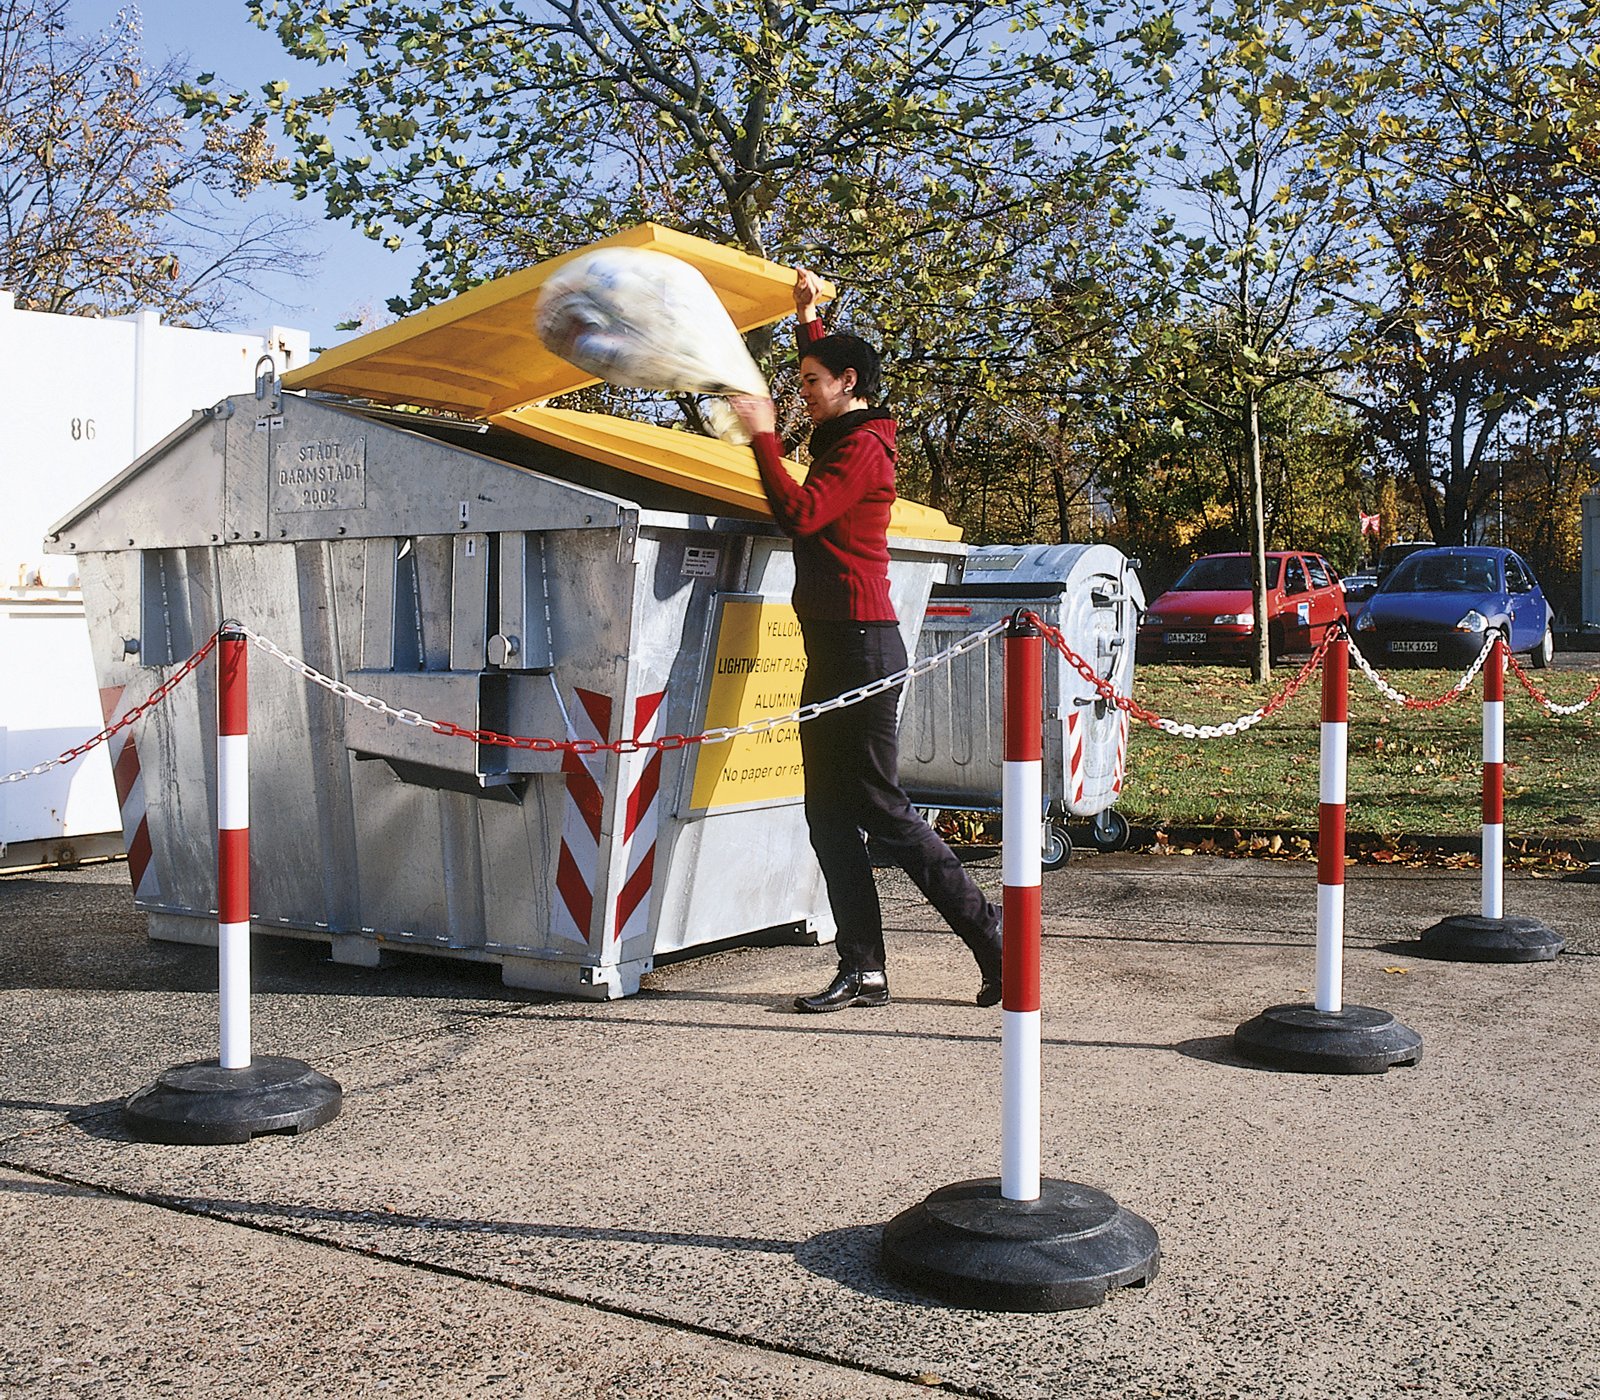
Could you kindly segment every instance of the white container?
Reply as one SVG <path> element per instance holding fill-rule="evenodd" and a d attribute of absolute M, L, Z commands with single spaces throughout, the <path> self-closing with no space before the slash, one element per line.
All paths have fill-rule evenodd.
<path fill-rule="evenodd" d="M 84 616 L 75 559 L 44 553 L 43 538 L 50 524 L 188 418 L 192 411 L 253 385 L 256 362 L 269 354 L 280 372 L 310 359 L 309 333 L 274 326 L 265 335 L 224 333 L 166 326 L 154 311 L 111 319 L 17 310 L 11 293 L 0 290 L 0 382 L 6 386 L 3 422 L 5 511 L 0 512 L 0 776 L 45 762 L 97 733 L 106 723 Z M 119 854 L 124 847 L 123 821 L 110 756 L 104 746 L 74 763 L 16 783 L 0 784 L 0 870 Z M 137 787 L 124 772 L 124 799 L 137 799 Z M 138 819 L 128 822 L 129 840 L 137 833 Z"/>

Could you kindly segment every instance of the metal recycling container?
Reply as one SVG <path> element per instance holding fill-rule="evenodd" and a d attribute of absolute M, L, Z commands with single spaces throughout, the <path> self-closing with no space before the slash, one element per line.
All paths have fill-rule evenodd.
<path fill-rule="evenodd" d="M 1024 607 L 1061 632 L 1065 643 L 1121 696 L 1132 694 L 1137 623 L 1145 601 L 1133 562 L 1112 546 L 1092 544 L 983 546 L 968 550 L 962 580 L 933 588 L 918 645 L 918 658 L 930 656 Z M 999 811 L 1003 772 L 1003 644 L 998 640 L 913 679 L 907 687 L 900 732 L 900 773 L 903 786 L 919 805 L 932 809 Z M 1093 817 L 1092 840 L 1103 849 L 1117 849 L 1127 841 L 1128 827 L 1113 806 L 1124 782 L 1129 716 L 1106 698 L 1049 642 L 1045 643 L 1042 836 L 1045 868 L 1057 868 L 1070 854 L 1067 817 Z"/>
<path fill-rule="evenodd" d="M 249 392 L 197 414 L 53 528 L 50 548 L 77 556 L 99 683 L 134 704 L 148 696 L 228 618 L 364 698 L 479 732 L 604 743 L 684 736 L 795 710 L 804 661 L 792 607 L 792 547 L 767 517 L 750 451 L 668 428 L 529 404 L 491 411 L 481 422 L 294 392 L 268 375 Z M 403 949 L 500 963 L 505 983 L 599 998 L 630 994 L 658 956 L 759 933 L 828 939 L 834 928 L 804 823 L 798 730 L 791 724 L 716 743 L 597 752 L 543 751 L 442 735 L 335 692 L 255 646 L 249 658 L 252 923 L 260 931 L 329 939 L 334 960 L 375 966 L 384 950 Z M 131 876 L 153 938 L 215 943 L 215 668 L 204 665 L 140 720 L 127 764 L 144 795 L 140 842 L 130 841 Z M 942 515 L 908 503 L 891 525 L 890 589 L 912 652 L 930 594 L 966 552 Z M 786 272 L 768 298 L 780 314 L 793 280 Z M 393 361 L 397 338 L 373 333 Z"/>

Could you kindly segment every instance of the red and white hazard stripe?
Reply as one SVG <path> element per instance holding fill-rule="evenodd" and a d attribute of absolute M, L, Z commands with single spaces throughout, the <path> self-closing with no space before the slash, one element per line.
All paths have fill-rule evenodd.
<path fill-rule="evenodd" d="M 1322 662 L 1322 687 L 1315 1006 L 1320 1012 L 1341 1012 L 1348 752 L 1348 690 L 1349 642 L 1343 635 L 1330 642 Z"/>
<path fill-rule="evenodd" d="M 645 931 L 648 925 L 658 826 L 658 802 L 663 754 L 660 749 L 653 748 L 621 756 L 619 760 L 619 789 L 625 794 L 621 862 L 624 877 L 615 905 L 614 936 L 620 942 Z M 632 736 L 643 741 L 658 738 L 665 690 L 637 699 Z"/>
<path fill-rule="evenodd" d="M 1129 713 L 1119 707 L 1117 711 L 1117 736 L 1114 778 L 1111 791 L 1113 797 L 1119 795 L 1124 785 L 1129 734 Z"/>
<path fill-rule="evenodd" d="M 1067 713 L 1065 739 L 1068 798 L 1072 810 L 1081 811 L 1086 792 L 1085 733 L 1088 727 L 1085 709 L 1075 707 Z M 1127 712 L 1119 708 L 1115 712 L 1116 741 L 1110 797 L 1115 798 L 1124 786 L 1129 729 Z"/>
<path fill-rule="evenodd" d="M 111 752 L 113 779 L 118 801 L 130 878 L 136 902 L 143 904 L 160 898 L 160 887 L 153 858 L 146 799 L 134 728 L 130 726 L 113 736 Z M 126 686 L 101 688 L 100 698 L 107 729 L 114 728 L 136 701 L 123 704 Z"/>
<path fill-rule="evenodd" d="M 617 788 L 621 802 L 621 828 L 607 841 L 606 766 L 611 754 L 564 754 L 562 766 L 567 789 L 552 925 L 557 936 L 604 950 L 608 944 L 639 933 L 648 924 L 656 853 L 662 750 L 652 749 L 617 755 Z M 609 743 L 613 706 L 609 695 L 579 688 L 576 692 L 577 705 L 572 717 L 573 737 Z M 659 733 L 665 690 L 641 696 L 634 705 L 632 739 L 654 739 Z M 602 887 L 617 889 L 609 902 L 596 897 Z"/>
<path fill-rule="evenodd" d="M 1040 1196 L 1040 990 L 1042 759 L 1042 634 L 1033 624 L 1016 619 L 1005 635 L 1003 814 L 1002 1134 L 1001 1197 L 1015 1201 L 1034 1201 Z"/>
<path fill-rule="evenodd" d="M 1066 762 L 1069 800 L 1074 810 L 1083 802 L 1085 788 L 1084 765 L 1084 731 L 1083 712 L 1079 707 L 1073 707 L 1068 712 L 1066 719 Z"/>
<path fill-rule="evenodd" d="M 576 754 L 569 750 L 564 752 L 562 764 L 566 790 L 562 840 L 558 863 L 553 929 L 557 936 L 583 944 L 589 943 L 594 919 L 594 893 L 598 877 L 604 802 L 603 789 L 607 754 Z M 608 742 L 612 705 L 608 695 L 579 688 L 576 692 L 577 707 L 571 717 L 574 738 Z"/>
<path fill-rule="evenodd" d="M 242 634 L 224 630 L 219 638 L 217 762 L 218 778 L 218 869 L 220 1066 L 225 1069 L 242 1069 L 250 1066 L 250 928 L 247 641 Z"/>
<path fill-rule="evenodd" d="M 1507 650 L 1504 638 L 1497 638 L 1484 670 L 1482 806 L 1482 868 L 1481 913 L 1485 918 L 1500 919 L 1503 915 L 1504 690 Z"/>

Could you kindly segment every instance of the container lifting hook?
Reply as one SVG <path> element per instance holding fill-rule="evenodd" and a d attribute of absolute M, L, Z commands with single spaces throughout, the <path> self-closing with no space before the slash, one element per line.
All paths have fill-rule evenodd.
<path fill-rule="evenodd" d="M 269 354 L 263 354 L 255 364 L 255 394 L 257 399 L 264 402 L 275 393 L 277 376 L 275 359 Z"/>

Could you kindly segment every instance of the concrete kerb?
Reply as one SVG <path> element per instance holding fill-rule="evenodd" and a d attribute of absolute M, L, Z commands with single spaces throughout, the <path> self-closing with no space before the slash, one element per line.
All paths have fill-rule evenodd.
<path fill-rule="evenodd" d="M 1289 1075 L 1247 1066 L 1225 1044 L 1240 1013 L 1303 988 L 1312 931 L 1311 885 L 1305 865 L 1088 855 L 1045 882 L 1045 1168 L 1106 1186 L 1160 1229 L 1166 1259 L 1156 1282 L 1084 1313 L 998 1317 L 931 1305 L 888 1285 L 875 1265 L 879 1223 L 942 1181 L 992 1173 L 998 1148 L 996 1015 L 969 1006 L 965 954 L 899 876 L 882 876 L 891 929 L 892 1005 L 811 1024 L 783 1009 L 828 954 L 791 947 L 722 953 L 654 973 L 640 998 L 599 1006 L 507 993 L 480 970 L 408 960 L 375 972 L 331 966 L 307 946 L 263 939 L 257 1027 L 263 1047 L 312 1054 L 347 1085 L 347 1114 L 315 1134 L 226 1148 L 173 1148 L 129 1141 L 105 1105 L 114 1093 L 215 1034 L 205 950 L 148 945 L 123 888 L 90 872 L 0 881 L 6 989 L 0 1161 L 25 1184 L 57 1179 L 115 1196 L 1 1193 L 18 1273 L 7 1284 L 4 1355 L 24 1394 L 53 1394 L 47 1362 L 83 1338 L 147 1376 L 179 1373 L 155 1353 L 153 1317 L 187 1318 L 190 1388 L 276 1393 L 265 1361 L 294 1339 L 308 1357 L 296 1394 L 349 1394 L 349 1337 L 401 1388 L 425 1384 L 437 1360 L 524 1354 L 486 1393 L 791 1394 L 885 1394 L 920 1376 L 963 1394 L 1148 1396 L 1578 1395 L 1600 1366 L 1590 1315 L 1600 1301 L 1600 1235 L 1592 1161 L 1600 1119 L 1583 1064 L 1600 1011 L 1594 887 L 1514 876 L 1518 902 L 1568 936 L 1568 952 L 1552 963 L 1516 968 L 1414 961 L 1388 942 L 1397 909 L 1419 918 L 1459 906 L 1471 871 L 1352 872 L 1347 909 L 1351 996 L 1380 996 L 1428 1034 L 1430 1055 L 1415 1071 L 1374 1079 Z M 256 1279 L 286 1252 L 315 1297 L 336 1277 L 354 1291 L 317 1320 L 279 1292 L 229 1289 L 224 1255 Z M 206 1303 L 201 1323 L 162 1282 L 173 1255 L 160 1239 L 197 1240 L 178 1273 Z M 218 1340 L 223 1318 L 268 1344 L 249 1349 Z M 544 1308 L 563 1310 L 571 1326 L 546 1346 Z"/>

